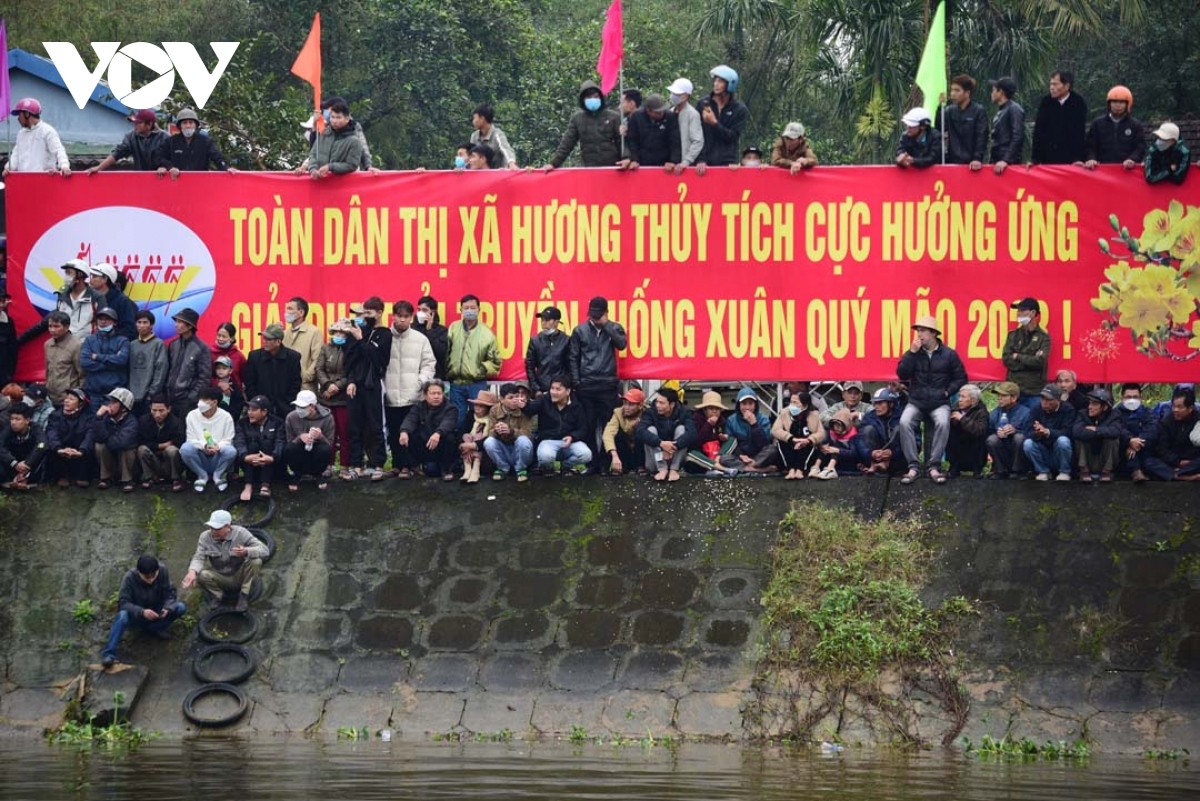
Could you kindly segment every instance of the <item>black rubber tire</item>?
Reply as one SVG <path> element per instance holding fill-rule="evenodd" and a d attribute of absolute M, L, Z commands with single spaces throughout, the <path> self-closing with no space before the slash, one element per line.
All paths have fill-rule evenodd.
<path fill-rule="evenodd" d="M 274 497 L 266 498 L 267 504 L 267 511 L 261 518 L 250 520 L 239 520 L 235 518 L 234 523 L 249 529 L 261 528 L 272 520 L 276 512 L 276 501 Z M 234 494 L 221 505 L 222 509 L 231 512 L 236 505 L 243 503 L 238 494 Z M 259 496 L 253 496 L 250 501 L 243 502 L 249 504 L 262 500 Z"/>
<path fill-rule="evenodd" d="M 275 554 L 276 550 L 276 543 L 272 535 L 263 529 L 259 528 L 247 527 L 249 532 L 267 546 L 268 552 L 267 556 L 261 560 L 264 564 L 270 561 Z"/>
<path fill-rule="evenodd" d="M 254 578 L 251 584 L 248 596 L 250 602 L 256 601 L 262 596 L 264 589 L 264 582 L 261 575 Z"/>
<path fill-rule="evenodd" d="M 257 666 L 257 660 L 251 651 L 241 645 L 230 643 L 218 643 L 206 647 L 199 652 L 193 662 L 193 673 L 196 679 L 202 683 L 233 684 L 239 684 L 243 682 L 253 674 Z M 246 662 L 242 671 L 220 681 L 207 673 L 204 664 L 209 657 L 221 653 L 232 653 L 241 657 Z"/>
<path fill-rule="evenodd" d="M 238 687 L 227 683 L 210 683 L 197 688 L 189 693 L 183 701 L 182 710 L 185 717 L 195 725 L 206 728 L 216 728 L 231 725 L 239 720 L 248 711 L 249 703 L 247 697 Z M 201 697 L 216 692 L 222 692 L 233 696 L 238 702 L 238 708 L 232 713 L 222 718 L 205 718 L 197 716 L 193 708 L 196 701 Z"/>
<path fill-rule="evenodd" d="M 258 617 L 251 611 L 241 613 L 229 608 L 219 608 L 209 612 L 202 617 L 197 627 L 198 635 L 203 642 L 218 644 L 243 644 L 251 640 L 257 634 L 259 627 Z M 212 631 L 213 622 L 220 618 L 235 615 L 243 615 L 248 622 L 247 631 L 235 637 L 219 638 Z"/>

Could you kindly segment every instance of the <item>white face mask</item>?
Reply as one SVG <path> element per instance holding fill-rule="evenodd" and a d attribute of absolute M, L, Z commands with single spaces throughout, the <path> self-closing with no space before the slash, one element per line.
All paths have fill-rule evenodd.
<path fill-rule="evenodd" d="M 1165 151 L 1169 149 L 1174 145 L 1174 141 L 1172 140 L 1157 139 L 1154 144 L 1157 150 L 1161 151 Z"/>
<path fill-rule="evenodd" d="M 197 409 L 203 414 L 205 414 L 211 410 L 212 406 L 209 402 L 205 401 L 199 401 L 197 405 Z"/>
<path fill-rule="evenodd" d="M 297 322 L 300 318 L 299 312 L 285 312 L 285 320 L 290 324 Z"/>
<path fill-rule="evenodd" d="M 1134 398 L 1130 398 L 1122 400 L 1122 406 L 1129 411 L 1136 411 L 1141 407 L 1142 403 L 1140 399 Z"/>
<path fill-rule="evenodd" d="M 1023 317 L 1018 317 L 1018 321 L 1019 325 L 1024 326 L 1028 325 L 1033 318 L 1029 316 L 1021 316 Z"/>
<path fill-rule="evenodd" d="M 416 316 L 417 322 L 422 325 L 426 324 L 429 320 L 429 316 L 426 312 L 422 311 L 417 311 Z"/>

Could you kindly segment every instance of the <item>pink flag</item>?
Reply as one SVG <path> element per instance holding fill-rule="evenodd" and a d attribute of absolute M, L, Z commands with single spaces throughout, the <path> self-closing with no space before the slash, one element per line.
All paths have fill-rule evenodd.
<path fill-rule="evenodd" d="M 597 70 L 601 79 L 601 89 L 604 94 L 609 93 L 617 83 L 623 58 L 623 28 L 621 0 L 614 0 L 606 12 L 606 21 L 602 33 L 602 44 L 597 64 Z"/>
<path fill-rule="evenodd" d="M 7 117 L 11 107 L 11 91 L 9 79 L 8 50 L 5 20 L 0 19 L 0 116 Z"/>

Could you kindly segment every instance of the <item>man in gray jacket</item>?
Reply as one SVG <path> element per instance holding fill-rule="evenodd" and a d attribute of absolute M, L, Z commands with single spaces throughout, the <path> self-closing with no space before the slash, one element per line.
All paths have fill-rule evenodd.
<path fill-rule="evenodd" d="M 550 162 L 545 167 L 546 172 L 561 167 L 578 143 L 583 167 L 614 167 L 621 158 L 620 132 L 621 118 L 619 112 L 604 107 L 603 94 L 595 82 L 588 80 L 581 84 L 578 101 L 581 110 L 574 113 Z"/>
<path fill-rule="evenodd" d="M 681 158 L 677 164 L 666 164 L 664 168 L 667 172 L 672 172 L 676 175 L 680 175 L 686 167 L 695 165 L 701 154 L 704 144 L 703 123 L 700 114 L 689 102 L 694 89 L 692 82 L 685 78 L 678 78 L 668 88 L 669 95 L 668 102 L 677 117 L 681 146 Z M 697 173 L 702 175 L 705 167 L 700 164 L 697 168 Z"/>
<path fill-rule="evenodd" d="M 197 547 L 182 585 L 185 590 L 198 584 L 217 605 L 225 602 L 225 593 L 238 592 L 235 610 L 243 613 L 248 610 L 250 589 L 253 581 L 259 574 L 263 560 L 268 556 L 268 547 L 243 527 L 232 525 L 232 515 L 226 510 L 214 510 L 205 524 L 206 529 L 200 536 Z"/>

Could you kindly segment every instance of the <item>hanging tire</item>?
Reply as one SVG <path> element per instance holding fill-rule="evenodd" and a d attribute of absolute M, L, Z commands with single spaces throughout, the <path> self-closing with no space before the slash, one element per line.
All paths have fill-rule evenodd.
<path fill-rule="evenodd" d="M 229 608 L 222 608 L 209 611 L 198 623 L 198 635 L 204 642 L 220 644 L 243 644 L 249 641 L 257 634 L 259 627 L 258 617 L 252 612 L 239 612 Z M 217 623 L 226 618 L 235 616 L 245 618 L 247 623 L 246 630 L 234 636 L 220 637 L 217 632 Z"/>
<path fill-rule="evenodd" d="M 193 662 L 193 673 L 196 679 L 202 683 L 225 684 L 240 684 L 252 675 L 257 666 L 257 660 L 249 650 L 241 645 L 230 643 L 220 643 L 205 647 L 198 653 Z M 228 677 L 220 678 L 213 676 L 205 665 L 206 661 L 214 656 L 227 653 L 234 654 L 243 660 L 244 664 L 240 671 Z"/>
<path fill-rule="evenodd" d="M 275 555 L 276 549 L 276 543 L 272 535 L 263 529 L 257 528 L 247 527 L 249 532 L 267 547 L 268 551 L 267 556 L 261 560 L 265 564 Z"/>
<path fill-rule="evenodd" d="M 182 707 L 183 714 L 189 721 L 198 726 L 208 728 L 215 728 L 231 725 L 239 720 L 248 710 L 249 702 L 244 693 L 236 686 L 226 683 L 212 683 L 201 686 L 192 691 L 185 697 Z M 212 718 L 199 716 L 195 711 L 194 706 L 196 701 L 205 696 L 217 693 L 227 694 L 234 697 L 238 705 L 232 713 L 219 717 Z"/>
<path fill-rule="evenodd" d="M 272 520 L 276 512 L 276 501 L 273 496 L 265 499 L 267 503 L 267 508 L 265 513 L 261 518 L 241 520 L 235 515 L 234 523 L 249 529 L 260 529 Z M 260 496 L 254 496 L 248 501 L 242 501 L 239 495 L 234 494 L 221 505 L 222 509 L 233 513 L 234 507 L 240 504 L 252 505 L 258 501 L 263 500 Z"/>

